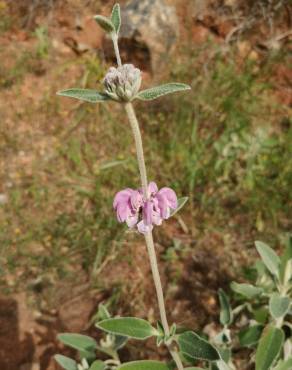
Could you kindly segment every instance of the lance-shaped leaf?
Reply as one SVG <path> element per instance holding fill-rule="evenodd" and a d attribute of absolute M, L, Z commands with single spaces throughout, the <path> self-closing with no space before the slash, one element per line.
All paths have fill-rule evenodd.
<path fill-rule="evenodd" d="M 284 253 L 281 258 L 280 273 L 282 283 L 286 285 L 292 277 L 292 235 L 288 238 L 286 247 Z"/>
<path fill-rule="evenodd" d="M 191 90 L 191 87 L 185 84 L 179 83 L 170 83 L 166 84 L 140 91 L 137 95 L 137 98 L 141 100 L 148 101 L 153 100 L 165 95 L 187 90 Z"/>
<path fill-rule="evenodd" d="M 260 339 L 264 326 L 259 324 L 249 327 L 244 329 L 240 331 L 238 335 L 239 339 L 240 345 L 244 347 L 251 347 L 255 345 Z"/>
<path fill-rule="evenodd" d="M 63 369 L 68 370 L 78 370 L 76 361 L 75 361 L 72 359 L 62 355 L 57 354 L 59 355 L 55 355 L 54 358 L 56 361 Z"/>
<path fill-rule="evenodd" d="M 98 346 L 97 345 L 96 341 L 92 338 L 84 335 L 78 334 L 66 333 L 62 333 L 57 336 L 58 340 L 59 340 L 64 344 L 73 348 L 79 351 L 83 351 L 85 352 L 90 351 L 96 348 Z"/>
<path fill-rule="evenodd" d="M 178 204 L 177 208 L 170 211 L 170 216 L 168 217 L 172 217 L 173 216 L 182 209 L 188 200 L 190 198 L 186 197 L 182 197 L 178 199 Z"/>
<path fill-rule="evenodd" d="M 224 290 L 220 289 L 219 289 L 218 293 L 220 304 L 221 309 L 220 312 L 220 323 L 225 326 L 231 324 L 233 318 L 232 311 L 229 301 L 229 299 Z"/>
<path fill-rule="evenodd" d="M 277 255 L 274 251 L 274 250 L 264 243 L 260 241 L 255 241 L 256 248 L 262 259 L 265 265 L 272 275 L 279 277 L 280 258 Z"/>
<path fill-rule="evenodd" d="M 169 370 L 169 367 L 165 364 L 161 362 L 157 361 L 147 360 L 144 360 L 140 361 L 136 361 L 125 363 L 121 365 L 116 369 L 118 370 Z"/>
<path fill-rule="evenodd" d="M 89 370 L 104 370 L 106 366 L 106 365 L 103 361 L 99 360 L 97 360 L 93 362 L 90 367 Z"/>
<path fill-rule="evenodd" d="M 276 319 L 282 317 L 288 312 L 290 304 L 290 300 L 288 296 L 282 297 L 279 293 L 275 293 L 270 297 L 269 304 L 269 309 L 272 316 Z"/>
<path fill-rule="evenodd" d="M 95 20 L 101 28 L 108 33 L 114 32 L 115 31 L 115 27 L 111 20 L 111 19 L 108 18 L 101 15 L 98 15 L 94 16 L 94 18 Z"/>
<path fill-rule="evenodd" d="M 178 336 L 178 339 L 177 339 L 181 352 L 192 358 L 197 359 L 212 361 L 220 360 L 220 355 L 216 348 L 209 343 L 209 342 L 202 338 L 194 332 L 188 331 Z"/>
<path fill-rule="evenodd" d="M 121 19 L 120 6 L 119 4 L 115 4 L 112 10 L 111 18 L 111 22 L 114 26 L 116 34 L 118 34 L 120 29 L 121 23 Z"/>
<path fill-rule="evenodd" d="M 232 282 L 230 286 L 233 291 L 246 297 L 250 299 L 254 298 L 259 295 L 262 294 L 263 290 L 262 288 L 256 287 L 250 284 L 243 283 L 241 284 L 234 282 Z"/>
<path fill-rule="evenodd" d="M 256 370 L 268 370 L 272 365 L 278 356 L 281 350 L 284 340 L 284 334 L 282 330 L 273 326 L 268 326 L 264 330 L 259 343 L 256 353 Z"/>
<path fill-rule="evenodd" d="M 96 326 L 101 329 L 105 331 L 116 335 L 120 335 L 140 340 L 143 340 L 153 336 L 158 336 L 159 334 L 158 330 L 151 326 L 151 324 L 147 321 L 142 319 L 130 317 L 126 317 L 122 318 L 117 318 L 107 319 L 97 323 Z"/>
<path fill-rule="evenodd" d="M 85 89 L 71 88 L 73 89 L 68 89 L 57 92 L 57 95 L 61 96 L 74 98 L 80 100 L 89 102 L 93 103 L 102 102 L 106 101 L 111 100 L 110 97 L 103 93 L 101 93 L 95 90 L 89 89 Z"/>
<path fill-rule="evenodd" d="M 291 370 L 292 368 L 292 358 L 289 359 L 285 361 L 280 361 L 277 365 L 273 370 Z"/>

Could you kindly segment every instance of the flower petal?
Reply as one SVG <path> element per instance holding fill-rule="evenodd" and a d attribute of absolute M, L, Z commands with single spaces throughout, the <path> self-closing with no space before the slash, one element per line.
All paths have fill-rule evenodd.
<path fill-rule="evenodd" d="M 168 206 L 173 209 L 177 208 L 178 204 L 176 193 L 171 188 L 165 187 L 161 189 L 160 189 L 158 193 L 158 194 L 163 195 L 166 199 L 168 203 Z"/>
<path fill-rule="evenodd" d="M 124 203 L 128 203 L 129 199 L 134 191 L 133 189 L 129 188 L 123 190 L 118 192 L 115 196 L 114 198 L 113 205 L 114 209 L 116 209 L 118 205 Z"/>

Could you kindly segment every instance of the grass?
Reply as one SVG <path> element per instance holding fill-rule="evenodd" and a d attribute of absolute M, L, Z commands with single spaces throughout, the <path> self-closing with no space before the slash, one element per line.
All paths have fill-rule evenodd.
<path fill-rule="evenodd" d="M 137 112 L 141 122 L 150 180 L 156 180 L 160 186 L 173 186 L 179 195 L 190 195 L 190 202 L 183 214 L 189 221 L 191 235 L 195 227 L 203 232 L 213 228 L 220 229 L 223 233 L 246 234 L 245 239 L 250 244 L 253 234 L 266 233 L 269 237 L 286 232 L 289 216 L 288 198 L 292 184 L 291 174 L 292 162 L 290 150 L 292 141 L 291 122 L 288 109 L 276 101 L 272 86 L 269 82 L 269 61 L 260 69 L 252 60 L 237 66 L 235 52 L 231 50 L 228 55 L 218 53 L 209 62 L 207 67 L 202 62 L 203 49 L 198 51 L 182 50 L 183 60 L 173 69 L 172 80 L 192 83 L 192 93 L 169 97 L 149 105 L 137 104 Z M 9 191 L 9 204 L 1 206 L 0 217 L 2 228 L 0 232 L 1 249 L 0 280 L 21 270 L 22 281 L 14 281 L 15 286 L 40 274 L 56 281 L 74 276 L 77 264 L 96 278 L 96 274 L 114 251 L 119 255 L 126 253 L 121 247 L 125 236 L 125 227 L 118 224 L 112 209 L 112 200 L 115 193 L 122 188 L 140 186 L 131 134 L 122 106 L 78 104 L 55 97 L 55 81 L 36 110 L 30 113 L 32 121 L 45 112 L 45 122 L 55 122 L 49 134 L 55 139 L 50 155 L 40 160 L 36 152 L 32 167 L 32 175 L 21 174 L 19 184 L 11 187 Z M 72 64 L 79 64 L 79 75 L 74 86 L 94 87 L 106 68 L 96 56 L 85 56 L 55 68 L 54 73 L 56 81 L 68 73 Z M 36 57 L 47 58 L 50 51 L 46 32 L 40 31 Z M 23 61 L 17 61 L 12 70 L 14 84 L 20 85 L 26 69 L 22 72 Z M 166 251 L 163 258 L 175 260 L 179 239 L 170 243 L 171 247 Z M 6 139 L 6 145 L 13 145 L 16 151 L 22 138 L 14 136 Z M 48 134 L 46 125 L 42 134 Z M 164 240 L 159 232 L 159 240 Z M 3 145 L 1 151 L 8 149 Z"/>

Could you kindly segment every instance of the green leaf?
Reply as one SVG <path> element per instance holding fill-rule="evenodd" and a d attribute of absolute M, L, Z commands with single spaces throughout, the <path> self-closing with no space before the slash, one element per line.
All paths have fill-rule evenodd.
<path fill-rule="evenodd" d="M 184 368 L 184 370 L 205 370 L 203 368 L 199 367 L 186 367 L 188 368 Z"/>
<path fill-rule="evenodd" d="M 128 339 L 128 337 L 123 336 L 119 335 L 115 335 L 114 337 L 115 339 L 113 348 L 116 350 L 120 349 L 121 348 L 127 343 Z"/>
<path fill-rule="evenodd" d="M 195 332 L 188 331 L 178 336 L 178 342 L 180 349 L 182 353 L 195 359 L 200 359 L 204 360 L 213 361 L 220 360 L 220 356 L 216 348 L 207 341 L 199 336 Z"/>
<path fill-rule="evenodd" d="M 218 293 L 220 304 L 221 309 L 220 312 L 220 323 L 225 326 L 231 324 L 233 318 L 232 317 L 232 309 L 230 305 L 229 299 L 224 290 L 220 289 L 219 289 Z"/>
<path fill-rule="evenodd" d="M 262 294 L 263 290 L 262 288 L 256 287 L 250 284 L 246 284 L 246 283 L 239 284 L 235 282 L 232 282 L 230 286 L 233 291 L 246 297 L 247 298 L 251 299 Z"/>
<path fill-rule="evenodd" d="M 282 283 L 286 285 L 292 277 L 292 236 L 291 234 L 288 238 L 285 250 L 283 256 L 281 257 L 280 274 Z"/>
<path fill-rule="evenodd" d="M 100 360 L 97 360 L 93 362 L 90 367 L 89 370 L 104 370 L 106 365 L 105 364 L 104 362 Z"/>
<path fill-rule="evenodd" d="M 256 353 L 256 370 L 268 370 L 272 365 L 278 356 L 281 350 L 283 344 L 284 338 L 284 334 L 282 330 L 273 326 L 268 326 L 264 330 L 259 343 Z"/>
<path fill-rule="evenodd" d="M 93 17 L 98 24 L 105 32 L 110 33 L 115 31 L 115 27 L 111 20 L 108 18 L 101 15 L 97 15 Z"/>
<path fill-rule="evenodd" d="M 274 250 L 264 243 L 260 241 L 255 241 L 256 248 L 261 257 L 263 262 L 272 275 L 279 277 L 280 258 L 278 256 L 274 251 Z"/>
<path fill-rule="evenodd" d="M 142 319 L 130 317 L 125 317 L 123 318 L 114 318 L 101 321 L 96 324 L 97 327 L 107 332 L 118 335 L 126 336 L 132 338 L 141 340 L 146 339 L 152 336 L 158 336 L 158 331 L 153 327 L 151 325 L 148 321 Z"/>
<path fill-rule="evenodd" d="M 93 103 L 102 102 L 106 101 L 111 100 L 106 94 L 98 92 L 98 91 L 90 89 L 85 89 L 71 88 L 73 89 L 68 89 L 57 92 L 57 95 L 61 96 L 74 98 L 80 100 L 89 102 Z"/>
<path fill-rule="evenodd" d="M 289 359 L 285 361 L 280 361 L 277 365 L 273 370 L 292 370 L 292 358 Z"/>
<path fill-rule="evenodd" d="M 118 34 L 120 29 L 121 23 L 121 19 L 120 6 L 119 4 L 115 4 L 112 10 L 111 19 L 111 21 L 114 26 L 116 34 Z"/>
<path fill-rule="evenodd" d="M 281 297 L 279 293 L 275 293 L 271 295 L 269 302 L 269 308 L 270 312 L 274 319 L 277 319 L 284 316 L 288 312 L 290 304 L 290 300 L 289 297 L 285 296 L 286 297 Z"/>
<path fill-rule="evenodd" d="M 263 325 L 258 325 L 258 324 L 244 329 L 240 331 L 238 335 L 239 339 L 240 345 L 244 347 L 251 347 L 255 345 L 259 341 L 264 327 Z"/>
<path fill-rule="evenodd" d="M 148 101 L 153 100 L 165 95 L 181 91 L 189 90 L 192 88 L 191 87 L 185 84 L 179 83 L 169 83 L 167 84 L 161 85 L 156 87 L 147 89 L 139 92 L 137 96 L 137 98 L 144 101 Z"/>
<path fill-rule="evenodd" d="M 190 198 L 186 197 L 182 197 L 178 199 L 178 204 L 177 208 L 170 211 L 170 216 L 168 217 L 172 217 L 173 216 L 182 209 L 188 200 Z"/>
<path fill-rule="evenodd" d="M 163 363 L 158 361 L 144 360 L 142 361 L 136 361 L 125 363 L 121 365 L 116 369 L 118 370 L 169 370 L 168 366 L 167 365 Z"/>
<path fill-rule="evenodd" d="M 68 370 L 78 370 L 76 361 L 75 361 L 72 359 L 62 355 L 57 354 L 59 355 L 55 355 L 54 358 L 56 361 L 63 369 Z"/>
<path fill-rule="evenodd" d="M 59 340 L 64 344 L 73 348 L 80 351 L 84 351 L 86 352 L 94 349 L 98 346 L 97 345 L 96 341 L 92 338 L 84 335 L 79 334 L 63 333 L 57 336 L 58 340 Z"/>

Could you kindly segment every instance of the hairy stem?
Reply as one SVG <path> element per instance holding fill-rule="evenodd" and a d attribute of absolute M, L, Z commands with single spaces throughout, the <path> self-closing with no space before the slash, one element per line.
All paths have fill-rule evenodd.
<path fill-rule="evenodd" d="M 157 296 L 158 303 L 162 325 L 166 335 L 169 335 L 170 331 L 166 313 L 163 291 L 160 275 L 158 267 L 156 254 L 154 245 L 152 232 L 148 232 L 145 237 L 152 273 Z M 149 199 L 148 188 L 147 174 L 144 156 L 142 139 L 138 121 L 132 104 L 129 102 L 125 104 L 125 108 L 132 130 L 135 142 L 137 158 L 141 180 L 141 182 L 143 193 L 145 199 Z M 168 347 L 170 353 L 178 369 L 179 370 L 183 370 L 183 365 L 176 349 L 170 344 Z M 122 65 L 118 44 L 118 38 L 115 34 L 112 38 L 118 66 Z"/>
<path fill-rule="evenodd" d="M 156 290 L 157 297 L 161 320 L 164 331 L 166 335 L 169 335 L 170 331 L 166 313 L 163 291 L 157 260 L 153 239 L 152 232 L 148 232 L 145 236 L 146 243 L 154 282 Z M 126 103 L 125 107 L 131 126 L 135 141 L 137 157 L 139 168 L 143 192 L 145 198 L 147 199 L 149 196 L 147 189 L 148 184 L 147 181 L 147 175 L 144 157 L 142 141 L 141 135 L 138 122 L 136 117 L 135 112 L 131 103 Z M 168 347 L 170 353 L 177 366 L 178 370 L 183 370 L 183 365 L 179 356 L 176 350 L 172 348 L 171 343 Z"/>

